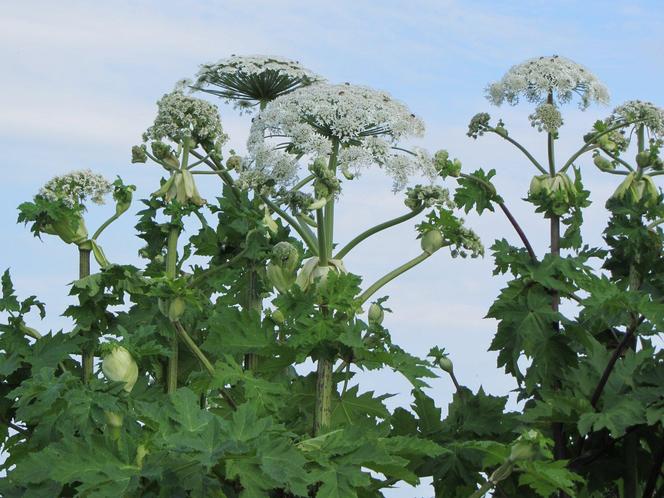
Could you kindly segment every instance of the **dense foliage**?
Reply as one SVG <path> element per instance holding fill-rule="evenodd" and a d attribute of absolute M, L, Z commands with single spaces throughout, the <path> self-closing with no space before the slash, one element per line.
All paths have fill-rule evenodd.
<path fill-rule="evenodd" d="M 517 104 L 521 98 L 537 105 L 529 120 L 546 138 L 546 160 L 541 162 L 510 135 L 505 123 L 480 112 L 470 122 L 468 136 L 494 135 L 518 148 L 536 171 L 525 199 L 549 222 L 550 251 L 539 256 L 493 184 L 495 169 L 468 172 L 443 149 L 433 154 L 401 145 L 404 139 L 424 133 L 424 123 L 386 93 L 354 85 L 331 85 L 292 60 L 235 56 L 203 67 L 192 84 L 183 84 L 158 102 L 158 116 L 132 151 L 132 163 L 159 165 L 165 173 L 154 193 L 142 200 L 135 231 L 144 242 L 142 268 L 109 260 L 98 242 L 106 227 L 129 209 L 135 188 L 119 179 L 112 183 L 87 170 L 53 178 L 32 200 L 19 206 L 19 221 L 28 223 L 34 235 L 71 244 L 79 255 L 80 271 L 69 292 L 77 301 L 64 312 L 76 325 L 67 333 L 43 333 L 28 325 L 30 312 L 46 313 L 37 296 L 16 296 L 8 270 L 2 277 L 0 340 L 0 433 L 5 459 L 0 494 L 7 497 L 261 497 L 373 498 L 400 482 L 413 484 L 432 476 L 435 497 L 545 497 L 554 496 L 650 498 L 664 494 L 664 373 L 662 352 L 652 342 L 664 329 L 663 197 L 653 180 L 664 172 L 660 151 L 664 129 L 664 111 L 647 102 L 629 101 L 590 129 L 577 153 L 564 162 L 555 160 L 562 105 L 578 96 L 581 108 L 609 99 L 605 87 L 586 69 L 562 57 L 539 58 L 514 67 L 487 91 L 490 102 Z M 491 247 L 496 273 L 510 277 L 487 314 L 499 324 L 490 349 L 498 353 L 498 365 L 517 380 L 521 411 L 507 411 L 507 398 L 461 386 L 444 348 L 433 347 L 428 358 L 417 358 L 393 342 L 383 323 L 388 298 L 379 294 L 385 284 L 447 247 L 452 257 L 477 257 L 485 252 L 477 235 L 465 225 L 458 212 L 498 210 L 508 218 L 520 244 L 498 239 Z M 404 190 L 405 214 L 363 231 L 343 246 L 334 238 L 334 209 L 345 182 L 356 181 L 364 168 L 378 166 L 394 179 L 395 192 L 403 189 L 414 174 L 429 180 Z M 374 234 L 416 218 L 422 252 L 368 285 L 344 266 L 343 257 Z M 580 171 L 591 163 L 621 181 L 605 205 L 609 215 L 602 247 L 588 247 L 582 239 L 583 210 L 590 202 Z M 388 367 L 412 383 L 412 405 L 388 411 L 384 396 L 362 390 L 353 379 L 357 372 Z M 229 151 L 217 108 L 194 94 L 207 91 L 254 115 L 245 157 Z M 456 391 L 445 414 L 426 393 L 427 379 L 448 374 Z M 116 208 L 91 236 L 85 224 L 85 201 L 101 202 L 111 194 Z M 219 181 L 219 197 L 203 200 L 195 182 Z M 185 224 L 194 235 L 183 238 Z"/>

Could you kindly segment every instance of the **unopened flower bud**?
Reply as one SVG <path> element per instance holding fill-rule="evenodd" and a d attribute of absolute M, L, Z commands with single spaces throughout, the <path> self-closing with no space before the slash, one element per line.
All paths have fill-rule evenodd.
<path fill-rule="evenodd" d="M 444 356 L 439 359 L 438 359 L 437 363 L 438 365 L 441 369 L 449 374 L 453 373 L 453 364 L 451 360 L 446 356 Z"/>
<path fill-rule="evenodd" d="M 231 155 L 228 159 L 226 163 L 226 168 L 229 170 L 237 170 L 239 171 L 241 169 L 242 161 L 241 157 L 236 155 Z"/>
<path fill-rule="evenodd" d="M 129 352 L 124 347 L 116 346 L 112 351 L 103 358 L 101 367 L 104 374 L 108 379 L 112 381 L 125 383 L 124 389 L 130 393 L 138 378 L 138 366 Z"/>
<path fill-rule="evenodd" d="M 186 309 L 186 302 L 182 297 L 178 296 L 171 300 L 169 305 L 168 312 L 168 316 L 170 320 L 174 322 L 180 319 L 184 313 Z"/>
<path fill-rule="evenodd" d="M 370 325 L 381 325 L 383 321 L 384 317 L 384 311 L 382 307 L 378 304 L 372 303 L 369 308 L 368 313 L 368 320 Z"/>
<path fill-rule="evenodd" d="M 649 166 L 651 161 L 650 151 L 648 150 L 647 150 L 639 152 L 636 156 L 636 161 L 637 165 L 641 168 L 645 168 Z"/>
<path fill-rule="evenodd" d="M 596 167 L 602 171 L 609 172 L 615 170 L 615 166 L 612 162 L 605 158 L 599 155 L 596 155 L 593 160 Z"/>
<path fill-rule="evenodd" d="M 424 235 L 421 240 L 421 247 L 423 251 L 430 255 L 440 249 L 444 244 L 444 240 L 442 235 L 439 230 L 433 229 L 435 230 L 431 230 Z"/>

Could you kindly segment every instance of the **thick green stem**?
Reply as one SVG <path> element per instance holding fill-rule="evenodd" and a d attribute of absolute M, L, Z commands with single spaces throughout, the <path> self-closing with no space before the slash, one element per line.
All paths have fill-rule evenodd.
<path fill-rule="evenodd" d="M 328 266 L 328 245 L 326 240 L 327 232 L 325 225 L 325 218 L 323 209 L 319 209 L 316 211 L 317 221 L 318 249 L 319 266 Z"/>
<path fill-rule="evenodd" d="M 425 207 L 419 207 L 401 216 L 392 219 L 377 225 L 361 233 L 344 246 L 335 256 L 336 259 L 342 259 L 347 254 L 356 246 L 369 237 L 379 232 L 392 227 L 409 220 L 415 217 L 423 211 Z"/>
<path fill-rule="evenodd" d="M 262 311 L 262 304 L 259 291 L 258 283 L 258 274 L 255 268 L 250 268 L 246 274 L 246 286 L 244 290 L 244 297 L 243 308 L 246 313 L 256 312 L 260 315 Z M 255 370 L 258 368 L 259 360 L 258 356 L 252 352 L 245 355 L 245 370 Z"/>
<path fill-rule="evenodd" d="M 314 419 L 314 436 L 321 434 L 329 427 L 331 419 L 331 404 L 333 385 L 332 375 L 333 361 L 320 358 L 318 362 L 317 370 L 316 401 Z"/>
<path fill-rule="evenodd" d="M 82 352 L 82 379 L 84 383 L 88 384 L 93 374 L 94 362 L 94 348 L 91 344 L 86 346 Z M 79 247 L 79 279 L 80 279 L 90 276 L 91 254 L 91 249 L 84 249 Z"/>
<path fill-rule="evenodd" d="M 330 198 L 324 208 L 325 220 L 325 238 L 326 242 L 327 256 L 331 257 L 334 245 L 333 243 L 334 235 L 334 214 L 335 202 L 334 195 L 331 195 Z M 338 153 L 339 151 L 339 144 L 338 140 L 334 140 L 331 154 L 329 159 L 328 168 L 335 176 L 336 174 Z"/>
<path fill-rule="evenodd" d="M 431 254 L 423 251 L 421 254 L 383 276 L 373 284 L 358 297 L 358 304 L 360 305 L 367 301 L 370 297 L 382 287 L 398 276 L 407 271 L 428 258 Z"/>
<path fill-rule="evenodd" d="M 171 226 L 167 241 L 166 266 L 166 277 L 170 279 L 175 279 L 177 272 L 177 245 L 180 232 L 180 228 L 175 219 L 171 218 Z M 167 392 L 170 394 L 176 391 L 177 387 L 177 375 L 179 355 L 178 352 L 178 342 L 177 335 L 174 334 L 171 340 L 171 355 L 168 360 L 167 377 Z"/>

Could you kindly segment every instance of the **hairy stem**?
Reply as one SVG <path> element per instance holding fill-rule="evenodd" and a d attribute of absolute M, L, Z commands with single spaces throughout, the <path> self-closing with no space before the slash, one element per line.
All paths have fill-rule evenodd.
<path fill-rule="evenodd" d="M 333 363 L 331 360 L 322 358 L 318 360 L 317 371 L 316 394 L 316 401 L 314 419 L 314 436 L 321 434 L 329 427 L 331 419 L 331 403 L 333 386 L 332 373 Z"/>

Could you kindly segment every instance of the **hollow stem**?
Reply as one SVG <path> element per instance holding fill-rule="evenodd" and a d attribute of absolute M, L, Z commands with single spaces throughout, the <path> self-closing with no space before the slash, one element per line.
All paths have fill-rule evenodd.
<path fill-rule="evenodd" d="M 332 379 L 332 372 L 333 364 L 331 360 L 322 358 L 318 360 L 317 371 L 316 394 L 316 401 L 314 419 L 314 436 L 321 434 L 329 427 L 331 419 L 331 404 L 333 384 Z"/>
<path fill-rule="evenodd" d="M 89 383 L 93 373 L 94 363 L 94 346 L 91 344 L 85 346 L 82 352 L 82 379 L 85 384 Z M 84 249 L 79 247 L 79 280 L 90 275 L 91 255 L 91 249 Z"/>

